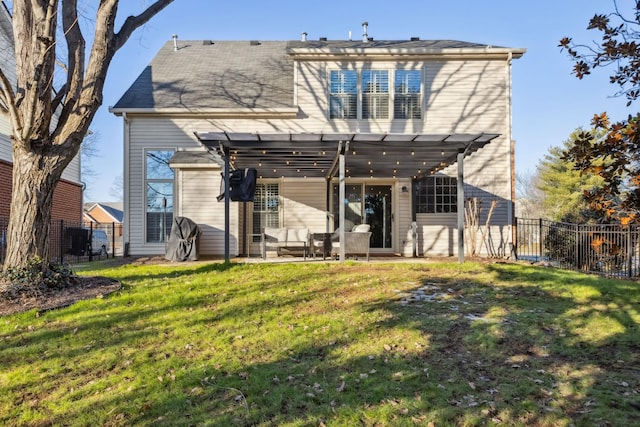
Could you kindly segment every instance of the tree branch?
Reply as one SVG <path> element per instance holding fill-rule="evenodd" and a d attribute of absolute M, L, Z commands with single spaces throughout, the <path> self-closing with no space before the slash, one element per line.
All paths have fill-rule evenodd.
<path fill-rule="evenodd" d="M 171 3 L 174 1 L 172 0 L 158 0 L 151 5 L 143 12 L 137 16 L 130 16 L 126 19 L 119 32 L 115 36 L 115 45 L 114 47 L 116 51 L 126 42 L 135 30 L 149 21 L 154 16 Z"/>
<path fill-rule="evenodd" d="M 58 0 L 51 0 L 43 4 L 37 4 L 33 3 L 29 6 L 20 2 L 14 3 L 14 30 L 16 26 L 19 21 L 24 29 L 29 24 L 34 26 L 28 29 L 28 38 L 23 40 L 15 34 L 16 47 L 26 47 L 27 55 L 36 57 L 30 62 L 36 66 L 27 69 L 32 73 L 18 73 L 18 86 L 25 90 L 26 95 L 13 104 L 21 111 L 22 126 L 13 133 L 23 144 L 27 144 L 34 134 L 39 138 L 49 130 L 51 116 L 46 110 L 50 107 L 49 103 L 51 98 L 53 86 L 52 82 L 55 57 L 55 40 L 57 8 Z M 22 54 L 16 56 L 16 66 L 19 70 L 22 65 L 18 62 Z"/>
<path fill-rule="evenodd" d="M 14 92 L 11 88 L 11 84 L 2 69 L 0 69 L 0 78 L 1 88 L 0 95 L 11 118 L 13 128 L 16 133 L 19 133 L 22 129 L 22 124 L 16 106 L 16 101 Z"/>
<path fill-rule="evenodd" d="M 52 106 L 54 110 L 61 104 L 63 99 L 65 100 L 60 116 L 59 121 L 64 123 L 73 110 L 77 108 L 77 104 L 84 84 L 85 64 L 85 53 L 86 43 L 81 31 L 78 21 L 77 4 L 77 0 L 64 0 L 62 3 L 62 23 L 68 51 L 67 60 L 67 80 L 52 102 Z"/>
<path fill-rule="evenodd" d="M 76 86 L 68 85 L 69 97 L 77 97 L 72 105 L 67 106 L 65 101 L 64 121 L 59 121 L 60 126 L 53 132 L 61 150 L 71 148 L 82 141 L 97 110 L 102 103 L 104 84 L 108 68 L 115 53 L 128 39 L 135 30 L 146 23 L 174 0 L 157 0 L 139 15 L 128 17 L 119 32 L 115 35 L 115 22 L 119 0 L 100 0 L 96 14 L 94 40 L 86 67 L 80 75 L 80 63 L 76 63 L 74 68 L 70 67 L 69 75 Z M 70 11 L 68 15 L 68 33 L 67 37 L 76 42 L 75 38 L 82 36 L 73 26 L 73 17 L 77 18 L 77 12 L 73 10 L 73 16 Z M 78 0 L 62 0 L 65 8 L 75 8 Z"/>

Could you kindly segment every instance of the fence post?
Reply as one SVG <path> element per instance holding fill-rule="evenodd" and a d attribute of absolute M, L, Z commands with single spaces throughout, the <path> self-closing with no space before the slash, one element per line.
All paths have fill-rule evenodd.
<path fill-rule="evenodd" d="M 112 239 L 111 246 L 112 254 L 112 258 L 115 258 L 115 222 L 112 222 Z M 107 252 L 107 259 L 109 255 Z"/>
<path fill-rule="evenodd" d="M 627 262 L 628 276 L 630 279 L 633 275 L 632 266 L 632 254 L 633 256 L 632 247 L 632 241 L 631 224 L 628 224 L 627 237 L 627 248 L 625 252 L 626 252 L 627 256 Z"/>
<path fill-rule="evenodd" d="M 580 240 L 579 226 L 578 224 L 574 224 L 575 230 L 575 236 L 574 261 L 573 259 L 574 270 L 579 270 L 581 265 L 580 264 L 581 260 L 580 249 L 579 239 Z"/>
<path fill-rule="evenodd" d="M 541 262 L 542 260 L 542 249 L 543 245 L 542 238 L 542 218 L 538 218 L 538 249 L 539 247 L 538 253 L 539 251 L 538 261 Z"/>
<path fill-rule="evenodd" d="M 89 250 L 89 260 L 90 262 L 93 261 L 93 222 L 90 222 L 90 230 L 88 246 Z"/>
<path fill-rule="evenodd" d="M 59 250 L 59 256 L 60 264 L 64 264 L 64 221 L 62 218 L 60 221 L 59 241 L 60 239 Z"/>
<path fill-rule="evenodd" d="M 513 241 L 512 253 L 511 256 L 514 257 L 517 261 L 518 257 L 518 217 L 514 217 L 514 227 L 512 235 Z"/>

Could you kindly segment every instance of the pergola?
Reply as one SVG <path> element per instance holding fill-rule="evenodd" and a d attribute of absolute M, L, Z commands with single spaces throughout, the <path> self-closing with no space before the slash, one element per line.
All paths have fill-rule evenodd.
<path fill-rule="evenodd" d="M 463 165 L 465 157 L 485 146 L 500 135 L 491 133 L 466 134 L 382 133 L 305 133 L 283 132 L 270 133 L 196 132 L 196 136 L 201 144 L 224 161 L 225 193 L 225 260 L 229 261 L 230 254 L 229 217 L 229 172 L 233 169 L 256 168 L 259 178 L 302 178 L 321 177 L 327 180 L 326 204 L 329 211 L 329 197 L 331 180 L 338 176 L 340 201 L 345 198 L 345 179 L 350 178 L 407 178 L 416 179 L 433 174 L 457 162 L 457 201 L 458 257 L 460 262 L 464 262 L 464 184 Z M 343 203 L 339 206 L 340 242 L 344 241 L 344 225 L 345 208 Z M 340 260 L 345 261 L 344 245 L 341 245 Z"/>

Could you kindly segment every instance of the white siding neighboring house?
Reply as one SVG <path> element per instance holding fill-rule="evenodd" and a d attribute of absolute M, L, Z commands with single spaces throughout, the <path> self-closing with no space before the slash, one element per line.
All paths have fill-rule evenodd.
<path fill-rule="evenodd" d="M 458 222 L 457 185 L 459 160 L 463 159 L 465 197 L 481 199 L 480 223 L 484 226 L 491 201 L 495 203 L 483 252 L 495 256 L 509 256 L 513 216 L 513 183 L 511 125 L 511 61 L 522 56 L 526 50 L 444 40 L 421 40 L 414 38 L 402 41 L 188 41 L 168 42 L 111 110 L 124 120 L 125 226 L 124 239 L 133 255 L 163 254 L 172 216 L 188 216 L 202 228 L 201 255 L 224 255 L 224 202 L 218 202 L 225 149 L 232 168 L 255 167 L 259 173 L 257 199 L 254 203 L 230 203 L 230 255 L 257 251 L 256 235 L 264 226 L 305 227 L 314 232 L 332 231 L 339 221 L 338 174 L 329 172 L 339 159 L 339 141 L 350 141 L 344 153 L 345 219 L 372 225 L 372 253 L 413 255 L 415 245 L 418 256 L 455 255 L 458 244 Z"/>

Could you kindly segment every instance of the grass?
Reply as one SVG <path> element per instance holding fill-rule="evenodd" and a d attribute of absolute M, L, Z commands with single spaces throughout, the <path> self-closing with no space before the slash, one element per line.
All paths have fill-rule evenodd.
<path fill-rule="evenodd" d="M 389 426 L 481 426 L 617 426 L 640 425 L 640 288 L 637 282 L 613 280 L 528 265 L 493 263 L 338 264 L 318 262 L 282 264 L 199 264 L 188 266 L 126 266 L 102 269 L 98 263 L 80 273 L 118 278 L 125 286 L 115 294 L 36 315 L 34 311 L 0 319 L 0 425 L 13 426 L 157 426 Z"/>

